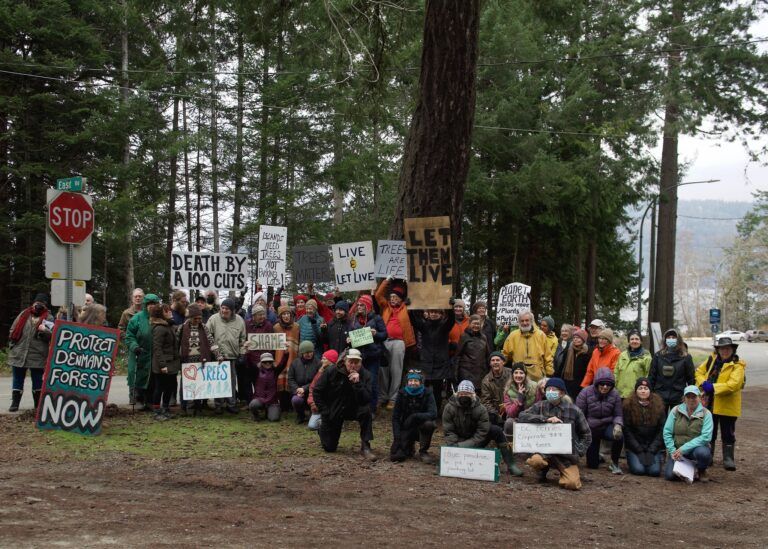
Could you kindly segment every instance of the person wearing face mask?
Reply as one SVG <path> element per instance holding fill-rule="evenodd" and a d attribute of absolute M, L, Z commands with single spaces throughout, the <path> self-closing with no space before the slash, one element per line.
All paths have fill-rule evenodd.
<path fill-rule="evenodd" d="M 435 462 L 428 452 L 436 425 L 437 409 L 432 389 L 424 385 L 424 378 L 421 372 L 417 370 L 410 370 L 406 377 L 406 385 L 399 393 L 392 416 L 393 441 L 390 453 L 390 459 L 396 462 L 403 461 L 415 454 L 414 442 L 419 441 L 419 450 L 418 457 L 421 462 L 431 464 Z"/>
<path fill-rule="evenodd" d="M 578 490 L 582 487 L 578 465 L 581 456 L 585 455 L 587 449 L 591 444 L 592 440 L 590 427 L 581 410 L 566 399 L 565 383 L 562 379 L 553 377 L 547 380 L 545 386 L 545 400 L 535 403 L 529 408 L 521 412 L 518 417 L 518 421 L 524 423 L 564 423 L 572 425 L 572 454 L 549 455 L 537 453 L 530 456 L 526 461 L 529 466 L 539 473 L 539 482 L 546 482 L 547 473 L 552 466 L 560 472 L 559 486 L 566 489 Z"/>
<path fill-rule="evenodd" d="M 519 329 L 509 334 L 503 345 L 503 352 L 508 362 L 521 362 L 526 365 L 528 377 L 535 382 L 544 377 L 553 375 L 554 371 L 553 364 L 553 359 L 546 336 L 534 326 L 534 318 L 531 311 L 523 311 L 518 316 Z"/>
<path fill-rule="evenodd" d="M 622 405 L 624 424 L 624 433 L 626 456 L 630 472 L 634 475 L 645 475 L 657 477 L 660 475 L 664 448 L 663 431 L 666 415 L 663 400 L 656 394 L 651 392 L 650 384 L 647 378 L 641 377 L 636 380 L 634 392 L 623 400 Z"/>
<path fill-rule="evenodd" d="M 37 408 L 42 387 L 44 370 L 48 355 L 49 344 L 51 335 L 50 318 L 47 295 L 41 293 L 36 295 L 31 305 L 20 313 L 12 323 L 9 339 L 9 348 L 7 363 L 12 369 L 13 375 L 11 401 L 9 412 L 14 412 L 18 411 L 22 397 L 25 378 L 28 370 L 32 379 L 32 393 L 35 410 Z"/>
<path fill-rule="evenodd" d="M 205 292 L 207 317 L 206 322 L 212 316 L 220 311 L 220 306 L 218 302 L 218 293 L 213 290 L 209 290 Z M 236 312 L 237 310 L 237 306 L 233 311 Z"/>
<path fill-rule="evenodd" d="M 489 363 L 490 349 L 486 340 L 481 331 L 481 318 L 474 314 L 469 320 L 469 326 L 460 338 L 455 358 L 456 368 L 453 379 L 470 380 L 475 387 L 480 387 L 482 392 L 481 382 L 489 370 Z"/>
<path fill-rule="evenodd" d="M 622 398 L 627 398 L 632 395 L 635 389 L 635 384 L 638 379 L 647 377 L 649 372 L 652 357 L 649 352 L 643 348 L 640 333 L 636 330 L 631 330 L 628 334 L 628 348 L 620 354 L 614 373 L 616 381 L 616 388 L 619 392 Z"/>
<path fill-rule="evenodd" d="M 249 409 L 254 421 L 260 420 L 260 411 L 264 409 L 267 420 L 271 422 L 276 422 L 280 420 L 281 412 L 277 391 L 277 378 L 286 366 L 288 355 L 284 353 L 282 361 L 275 366 L 274 359 L 271 353 L 263 353 L 260 358 L 259 365 L 255 376 L 253 388 L 253 397 L 249 404 Z"/>
<path fill-rule="evenodd" d="M 741 412 L 742 391 L 745 384 L 745 373 L 746 363 L 736 353 L 738 346 L 729 337 L 721 337 L 715 342 L 713 354 L 696 369 L 696 383 L 702 390 L 702 404 L 713 413 L 713 433 L 711 445 L 713 455 L 719 429 L 721 434 L 723 463 L 724 468 L 729 471 L 736 470 L 734 455 L 735 447 L 735 423 Z"/>
<path fill-rule="evenodd" d="M 598 337 L 597 347 L 592 351 L 590 361 L 587 368 L 587 371 L 581 383 L 582 388 L 591 386 L 594 381 L 596 372 L 601 368 L 608 368 L 613 373 L 621 352 L 617 347 L 613 345 L 613 334 L 612 330 L 606 328 L 601 331 Z"/>
<path fill-rule="evenodd" d="M 455 446 L 463 448 L 485 448 L 491 441 L 495 442 L 510 473 L 517 476 L 513 456 L 501 427 L 491 424 L 487 411 L 476 395 L 474 386 L 471 381 L 465 380 L 458 385 L 457 392 L 451 397 L 446 405 L 442 416 L 445 444 L 449 446 Z"/>
<path fill-rule="evenodd" d="M 712 438 L 713 426 L 712 414 L 700 403 L 700 390 L 694 384 L 684 388 L 681 392 L 684 396 L 684 403 L 674 406 L 667 416 L 664 427 L 663 435 L 668 454 L 664 475 L 667 480 L 676 480 L 677 476 L 674 472 L 674 463 L 684 458 L 693 461 L 696 470 L 694 478 L 707 483 L 706 470 L 711 463 L 711 450 L 709 445 Z"/>
<path fill-rule="evenodd" d="M 648 377 L 652 391 L 658 394 L 663 400 L 667 410 L 681 403 L 683 388 L 695 384 L 695 370 L 692 359 L 682 338 L 675 329 L 668 329 L 664 335 L 664 342 L 661 349 L 653 356 Z"/>
<path fill-rule="evenodd" d="M 579 328 L 574 330 L 572 338 L 565 355 L 562 368 L 556 375 L 564 380 L 568 394 L 571 398 L 575 399 L 582 389 L 581 384 L 586 374 L 591 357 L 587 343 L 588 336 L 585 330 Z"/>
<path fill-rule="evenodd" d="M 503 354 L 499 352 L 492 352 L 489 359 L 490 370 L 482 380 L 481 401 L 488 411 L 490 420 L 493 425 L 504 426 L 504 419 L 505 409 L 503 404 L 505 392 L 512 378 L 512 371 L 505 367 L 505 358 Z"/>
<path fill-rule="evenodd" d="M 454 311 L 452 307 L 443 310 L 433 309 L 426 311 L 426 317 L 422 316 L 420 311 L 410 312 L 411 323 L 420 339 L 419 358 L 420 369 L 424 375 L 426 385 L 432 388 L 438 412 L 440 412 L 443 401 L 442 393 L 445 387 L 447 394 L 450 394 L 449 385 L 455 381 L 449 350 L 449 334 L 454 324 Z"/>
<path fill-rule="evenodd" d="M 576 400 L 576 406 L 581 409 L 591 429 L 591 442 L 586 454 L 588 468 L 597 469 L 599 465 L 601 440 L 610 441 L 611 462 L 608 467 L 612 474 L 623 474 L 618 462 L 621 453 L 623 442 L 623 415 L 620 396 L 615 387 L 614 377 L 609 368 L 600 368 L 597 373 L 593 385 L 582 390 Z"/>

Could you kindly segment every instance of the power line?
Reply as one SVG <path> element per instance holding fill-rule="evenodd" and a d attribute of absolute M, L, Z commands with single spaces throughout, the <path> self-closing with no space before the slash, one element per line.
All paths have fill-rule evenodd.
<path fill-rule="evenodd" d="M 690 219 L 706 220 L 715 221 L 726 221 L 743 220 L 743 217 L 717 218 L 719 217 L 702 217 L 678 214 L 678 218 L 679 217 Z"/>

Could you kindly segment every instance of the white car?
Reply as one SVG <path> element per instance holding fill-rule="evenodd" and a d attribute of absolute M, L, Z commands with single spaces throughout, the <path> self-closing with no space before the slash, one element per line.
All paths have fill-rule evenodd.
<path fill-rule="evenodd" d="M 747 335 L 746 333 L 734 330 L 729 330 L 715 335 L 715 339 L 718 340 L 722 337 L 726 337 L 731 338 L 732 341 L 747 341 Z"/>

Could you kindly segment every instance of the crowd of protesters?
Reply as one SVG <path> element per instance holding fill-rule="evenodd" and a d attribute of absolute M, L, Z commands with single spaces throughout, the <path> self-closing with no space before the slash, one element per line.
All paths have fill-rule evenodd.
<path fill-rule="evenodd" d="M 523 476 L 522 459 L 544 482 L 550 469 L 558 470 L 560 486 L 576 490 L 581 487 L 579 465 L 585 457 L 586 468 L 595 469 L 605 462 L 610 473 L 623 474 L 620 462 L 624 455 L 630 474 L 677 478 L 675 462 L 689 460 L 695 468 L 695 478 L 704 482 L 712 462 L 718 431 L 721 435 L 723 466 L 735 471 L 735 423 L 740 414 L 746 364 L 737 354 L 738 345 L 728 338 L 719 338 L 710 356 L 696 368 L 679 331 L 667 329 L 658 353 L 644 349 L 640 332 L 629 331 L 626 350 L 616 347 L 614 332 L 600 320 L 593 319 L 585 326 L 563 324 L 558 333 L 553 317 L 544 315 L 538 322 L 530 310 L 519 313 L 516 326 L 496 326 L 484 301 L 473 303 L 469 311 L 462 299 L 448 299 L 442 308 L 415 310 L 409 308 L 406 282 L 389 278 L 382 281 L 373 293 L 361 292 L 350 303 L 338 292 L 318 296 L 310 284 L 308 293 L 289 296 L 280 288 L 270 297 L 259 289 L 250 308 L 243 308 L 243 299 L 206 292 L 190 303 L 186 292 L 176 290 L 166 304 L 156 295 L 135 289 L 119 323 L 127 355 L 130 404 L 152 413 L 158 422 L 173 418 L 172 408 L 178 405 L 181 413 L 197 416 L 207 409 L 216 414 L 249 412 L 254 421 L 280 421 L 284 412 L 294 411 L 296 422 L 318 432 L 320 446 L 329 453 L 337 449 L 345 420 L 359 423 L 361 456 L 376 461 L 372 446 L 375 416 L 391 415 L 392 441 L 389 456 L 394 462 L 414 458 L 429 464 L 435 461 L 429 451 L 435 431 L 442 428 L 444 445 L 482 449 L 494 443 L 510 475 Z M 27 371 L 31 375 L 33 400 L 37 407 L 54 322 L 46 294 L 40 294 L 18 316 L 11 327 L 8 363 L 14 370 L 10 411 L 18 411 Z M 182 363 L 230 361 L 231 398 L 185 401 L 177 379 Z M 519 455 L 512 452 L 516 423 L 558 423 L 571 425 L 571 453 Z M 285 333 L 285 348 L 262 350 L 251 347 L 248 334 Z M 79 322 L 103 326 L 107 310 L 91 299 L 78 314 Z M 350 331 L 363 329 L 371 331 L 371 343 L 351 348 Z"/>

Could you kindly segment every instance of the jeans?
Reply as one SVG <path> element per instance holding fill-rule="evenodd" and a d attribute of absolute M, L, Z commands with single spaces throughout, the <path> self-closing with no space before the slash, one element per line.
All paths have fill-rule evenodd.
<path fill-rule="evenodd" d="M 276 422 L 280 420 L 281 414 L 280 404 L 277 402 L 271 404 L 267 404 L 257 398 L 255 398 L 249 402 L 249 409 L 255 421 L 259 419 L 259 410 L 265 410 L 266 412 L 267 419 L 272 422 Z"/>
<path fill-rule="evenodd" d="M 335 452 L 338 446 L 344 421 L 343 417 L 338 419 L 323 418 L 320 425 L 319 432 L 322 447 L 327 452 Z M 373 440 L 372 421 L 372 414 L 368 408 L 363 412 L 358 413 L 355 419 L 360 425 L 360 436 L 362 444 L 366 444 Z"/>
<path fill-rule="evenodd" d="M 296 414 L 299 419 L 304 420 L 306 416 L 306 410 L 308 409 L 308 405 L 305 397 L 294 394 L 291 398 L 291 405 Z"/>
<path fill-rule="evenodd" d="M 683 454 L 683 456 L 693 461 L 696 467 L 700 471 L 705 471 L 709 466 L 711 458 L 711 451 L 708 445 L 703 446 L 699 446 L 688 452 Z M 675 460 L 668 456 L 664 474 L 666 480 L 676 480 L 677 476 L 673 472 Z"/>
<path fill-rule="evenodd" d="M 313 413 L 310 417 L 308 424 L 308 429 L 314 431 L 318 431 L 320 428 L 322 420 L 321 414 L 317 413 Z"/>
<path fill-rule="evenodd" d="M 379 401 L 383 403 L 391 401 L 394 402 L 400 387 L 405 356 L 405 344 L 403 340 L 388 339 L 383 343 L 388 357 L 388 367 L 382 369 L 382 386 L 380 389 Z"/>
<path fill-rule="evenodd" d="M 44 369 L 40 368 L 13 367 L 12 389 L 18 391 L 23 391 L 24 383 L 27 370 L 29 370 L 32 381 L 32 387 L 33 391 L 38 391 L 42 389 Z"/>
<path fill-rule="evenodd" d="M 618 440 L 614 440 L 613 435 L 614 423 L 607 426 L 595 429 L 591 429 L 592 437 L 592 441 L 586 453 L 587 466 L 591 469 L 597 469 L 599 465 L 600 444 L 603 439 L 611 442 L 611 459 L 613 463 L 618 463 L 623 444 L 623 437 Z"/>
<path fill-rule="evenodd" d="M 738 417 L 719 415 L 713 415 L 713 429 L 712 444 L 716 443 L 719 428 L 721 434 L 722 444 L 735 444 L 735 424 Z"/>
<path fill-rule="evenodd" d="M 630 473 L 634 475 L 644 475 L 656 477 L 660 476 L 661 470 L 662 452 L 658 452 L 652 455 L 653 460 L 650 465 L 644 465 L 641 460 L 641 456 L 632 452 L 627 450 L 626 455 Z"/>
<path fill-rule="evenodd" d="M 372 385 L 371 386 L 371 405 L 370 405 L 372 412 L 376 409 L 378 402 L 378 397 L 379 385 L 378 381 L 379 373 L 379 368 L 381 359 L 380 355 L 375 357 L 371 357 L 364 359 L 363 364 L 364 368 L 371 374 Z"/>

